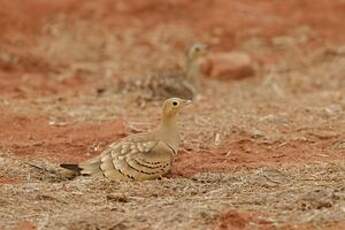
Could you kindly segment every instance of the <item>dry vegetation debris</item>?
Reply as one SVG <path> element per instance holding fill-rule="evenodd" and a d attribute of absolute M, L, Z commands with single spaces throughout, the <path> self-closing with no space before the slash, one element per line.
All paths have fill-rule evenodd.
<path fill-rule="evenodd" d="M 246 169 L 223 173 L 201 173 L 188 178 L 181 177 L 167 178 L 160 180 L 128 183 L 122 182 L 111 182 L 101 178 L 93 178 L 83 177 L 72 180 L 64 179 L 53 174 L 30 167 L 21 160 L 16 160 L 5 154 L 1 154 L 1 174 L 17 180 L 4 184 L 0 187 L 2 210 L 0 217 L 3 228 L 10 229 L 19 221 L 27 220 L 33 222 L 37 227 L 53 229 L 86 229 L 149 228 L 153 229 L 200 228 L 208 229 L 216 222 L 219 226 L 222 219 L 219 213 L 223 211 L 236 210 L 240 213 L 258 213 L 262 221 L 248 219 L 244 226 L 261 227 L 267 226 L 276 227 L 309 224 L 320 225 L 335 222 L 344 221 L 345 189 L 344 184 L 345 180 L 344 173 L 345 165 L 338 163 L 311 164 L 300 167 L 285 168 L 281 167 L 272 168 L 264 167 L 256 169 Z M 48 162 L 37 161 L 36 164 L 40 163 L 52 169 L 57 167 Z"/>
<path fill-rule="evenodd" d="M 168 1 L 156 7 L 158 1 L 104 1 L 100 4 L 89 1 L 79 5 L 78 1 L 66 1 L 55 3 L 7 1 L 0 10 L 4 18 L 13 21 L 0 20 L 1 27 L 8 32 L 1 34 L 0 57 L 1 78 L 0 119 L 1 136 L 0 175 L 0 228 L 8 229 L 35 226 L 39 229 L 122 229 L 128 228 L 179 229 L 203 228 L 234 229 L 287 229 L 344 228 L 345 194 L 344 180 L 345 128 L 345 85 L 344 80 L 345 62 L 344 47 L 336 44 L 343 40 L 343 1 L 321 1 L 317 4 L 299 0 L 281 3 L 269 1 L 240 3 L 236 1 L 219 0 L 219 5 L 206 0 L 190 5 L 188 1 Z M 148 103 L 139 108 L 135 102 L 135 94 L 121 95 L 116 88 L 118 78 L 139 78 L 156 69 L 181 65 L 183 50 L 198 39 L 210 44 L 215 51 L 238 50 L 249 54 L 259 65 L 255 76 L 239 81 L 215 81 L 207 78 L 203 80 L 203 98 L 183 115 L 183 148 L 177 157 L 171 177 L 162 180 L 127 183 L 110 182 L 102 178 L 79 178 L 71 181 L 61 175 L 56 165 L 64 161 L 77 161 L 97 155 L 107 144 L 131 133 L 144 131 L 155 126 L 160 118 L 160 102 Z M 50 170 L 39 170 L 26 163 L 38 165 Z M 181 16 L 190 16 L 185 23 L 180 21 Z M 203 20 L 207 8 L 208 20 Z M 157 25 L 162 20 L 165 26 Z M 29 11 L 36 15 L 24 13 Z"/>

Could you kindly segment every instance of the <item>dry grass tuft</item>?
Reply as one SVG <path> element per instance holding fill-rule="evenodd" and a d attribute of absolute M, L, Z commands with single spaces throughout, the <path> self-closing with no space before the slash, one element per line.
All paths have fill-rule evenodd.
<path fill-rule="evenodd" d="M 2 205 L 0 217 L 3 228 L 10 228 L 20 221 L 27 220 L 39 227 L 53 229 L 67 228 L 71 229 L 123 227 L 131 228 L 174 229 L 179 228 L 188 229 L 197 227 L 207 229 L 214 224 L 220 212 L 234 209 L 252 213 L 258 212 L 263 214 L 261 223 L 269 223 L 277 227 L 289 224 L 324 224 L 336 221 L 344 221 L 345 190 L 344 183 L 344 163 L 334 163 L 307 165 L 303 167 L 280 168 L 274 169 L 265 167 L 253 170 L 240 170 L 229 173 L 202 173 L 189 178 L 180 177 L 160 180 L 128 183 L 122 182 L 110 182 L 102 178 L 91 178 L 83 177 L 72 180 L 51 180 L 51 174 L 28 166 L 21 161 L 2 154 L 0 162 L 1 169 L 0 174 L 8 177 L 17 178 L 18 182 L 1 185 L 0 190 L 2 195 L 0 201 Z M 45 167 L 52 168 L 57 167 L 42 161 L 35 164 L 46 164 Z"/>

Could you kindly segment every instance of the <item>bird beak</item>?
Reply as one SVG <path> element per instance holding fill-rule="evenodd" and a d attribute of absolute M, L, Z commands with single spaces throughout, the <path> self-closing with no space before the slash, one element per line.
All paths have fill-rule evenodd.
<path fill-rule="evenodd" d="M 182 107 L 184 107 L 188 106 L 192 104 L 192 101 L 190 100 L 184 100 L 184 106 Z"/>
<path fill-rule="evenodd" d="M 202 56 L 204 56 L 208 54 L 208 49 L 209 49 L 208 45 L 204 45 L 204 48 L 202 52 Z"/>

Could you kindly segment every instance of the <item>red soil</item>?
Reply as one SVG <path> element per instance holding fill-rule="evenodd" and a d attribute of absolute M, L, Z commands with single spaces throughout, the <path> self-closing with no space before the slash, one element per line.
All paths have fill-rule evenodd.
<path fill-rule="evenodd" d="M 24 3 L 18 0 L 4 3 L 0 10 L 2 31 L 0 38 L 3 42 L 1 49 L 8 50 L 20 57 L 28 54 L 31 46 L 40 35 L 40 28 L 49 20 L 49 16 L 65 13 L 71 21 L 81 19 L 89 20 L 110 28 L 123 29 L 135 25 L 143 30 L 156 26 L 157 22 L 181 24 L 189 27 L 200 35 L 211 34 L 219 39 L 213 46 L 215 50 L 237 49 L 243 39 L 253 36 L 261 36 L 268 39 L 278 35 L 289 34 L 295 27 L 309 25 L 318 35 L 307 44 L 312 45 L 316 42 L 323 41 L 340 43 L 345 41 L 345 33 L 339 33 L 343 28 L 345 4 L 341 1 L 332 1 L 322 0 L 317 3 L 305 0 L 279 1 L 258 1 L 247 0 L 243 2 L 223 0 L 213 1 L 167 1 L 163 3 L 157 0 L 141 1 L 126 1 L 117 3 L 107 0 L 101 2 L 68 0 L 51 3 L 44 1 L 28 1 Z M 102 146 L 125 135 L 123 123 L 118 121 L 96 123 L 78 123 L 61 126 L 49 125 L 48 118 L 43 115 L 32 115 L 24 116 L 2 110 L 0 142 L 2 148 L 10 150 L 18 155 L 43 156 L 53 160 L 65 159 L 76 161 L 86 157 L 87 153 L 94 155 L 102 149 L 95 150 L 91 147 L 94 143 Z M 179 174 L 190 174 L 200 171 L 225 169 L 229 167 L 257 165 L 264 164 L 323 160 L 322 154 L 324 147 L 330 144 L 334 139 L 323 140 L 314 145 L 297 141 L 280 146 L 280 144 L 267 146 L 253 141 L 244 136 L 232 138 L 226 147 L 211 152 L 191 153 L 182 153 L 176 167 Z M 51 70 L 40 61 L 36 63 L 19 63 L 17 67 L 3 65 L 0 75 L 1 96 L 6 100 L 21 99 L 30 104 L 33 98 L 56 95 L 64 98 L 73 97 L 85 88 L 91 88 L 96 80 L 75 76 L 59 81 L 45 74 Z M 342 152 L 332 152 L 331 159 L 341 159 Z M 307 154 L 312 150 L 316 153 L 311 157 Z M 270 57 L 265 54 L 262 58 Z"/>
<path fill-rule="evenodd" d="M 20 156 L 41 157 L 60 162 L 65 161 L 70 161 L 77 162 L 100 152 L 105 145 L 117 139 L 126 135 L 125 127 L 123 121 L 118 120 L 99 123 L 80 123 L 55 125 L 49 122 L 48 118 L 44 117 L 34 117 L 20 116 L 1 110 L 2 116 L 0 123 L 0 128 L 2 131 L 0 135 L 1 145 L 3 149 L 11 151 Z"/>
<path fill-rule="evenodd" d="M 30 1 L 13 0 L 3 2 L 0 11 L 0 51 L 5 51 L 18 58 L 14 65 L 0 58 L 0 99 L 7 103 L 23 102 L 30 106 L 35 103 L 33 99 L 46 96 L 55 96 L 67 98 L 77 95 L 87 88 L 91 88 L 100 80 L 84 78 L 77 75 L 60 81 L 46 75 L 52 71 L 51 66 L 38 57 L 32 56 L 30 50 L 38 41 L 42 27 L 54 16 L 64 12 L 70 22 L 82 19 L 112 30 L 120 31 L 130 27 L 136 27 L 143 31 L 151 29 L 164 23 L 186 26 L 204 40 L 212 44 L 212 49 L 224 51 L 238 49 L 243 41 L 254 36 L 264 38 L 270 45 L 272 37 L 294 33 L 298 27 L 309 26 L 313 32 L 307 43 L 302 45 L 304 50 L 311 49 L 325 43 L 344 43 L 345 2 L 341 0 L 320 0 L 316 1 L 304 0 L 276 1 L 264 0 L 260 1 L 254 0 L 212 0 L 194 1 L 182 0 L 114 1 L 110 0 L 94 1 L 62 0 L 54 2 L 40 0 Z M 18 114 L 0 107 L 0 146 L 2 150 L 12 152 L 18 156 L 34 158 L 40 157 L 56 162 L 68 161 L 77 162 L 97 154 L 109 143 L 127 135 L 124 121 L 119 120 L 99 122 L 75 122 L 63 124 L 49 124 L 49 118 L 44 114 Z M 342 150 L 332 150 L 325 148 L 334 142 L 334 138 L 321 139 L 314 143 L 306 143 L 302 141 L 295 141 L 284 144 L 279 143 L 270 145 L 259 143 L 244 135 L 234 136 L 220 149 L 194 153 L 182 152 L 177 160 L 174 174 L 189 175 L 202 171 L 223 170 L 239 167 L 255 167 L 259 165 L 277 165 L 289 163 L 344 159 Z M 252 222 L 267 227 L 270 222 L 261 222 L 252 214 L 234 212 L 227 213 L 219 219 L 218 229 L 249 229 L 247 223 Z M 257 58 L 270 65 L 282 53 L 270 51 Z M 19 225 L 20 229 L 34 229 L 30 224 L 24 222 Z M 0 184 L 15 183 L 12 179 L 1 177 Z"/>

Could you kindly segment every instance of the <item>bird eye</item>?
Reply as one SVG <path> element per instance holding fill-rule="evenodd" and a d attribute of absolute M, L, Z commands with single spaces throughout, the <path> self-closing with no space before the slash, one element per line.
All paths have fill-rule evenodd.
<path fill-rule="evenodd" d="M 178 102 L 176 101 L 174 101 L 172 102 L 173 106 L 177 106 L 178 104 Z"/>

